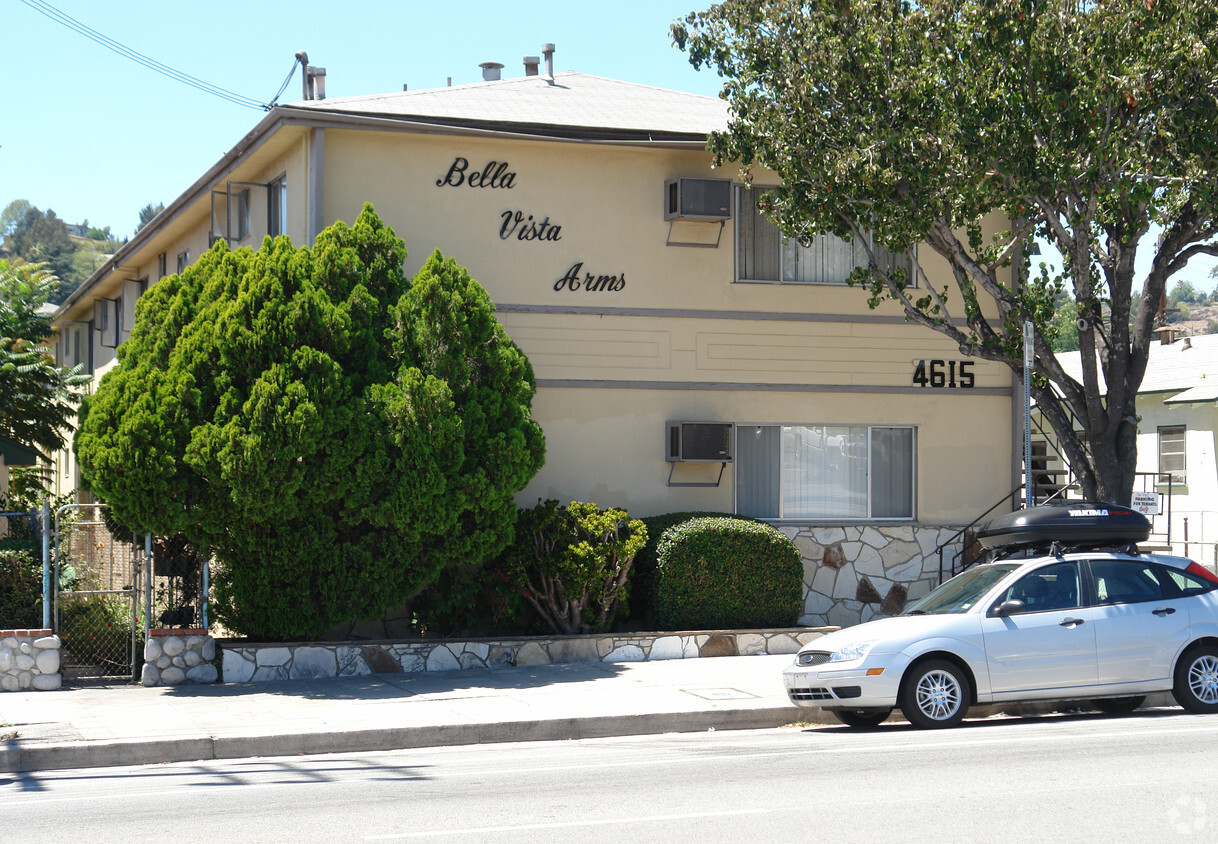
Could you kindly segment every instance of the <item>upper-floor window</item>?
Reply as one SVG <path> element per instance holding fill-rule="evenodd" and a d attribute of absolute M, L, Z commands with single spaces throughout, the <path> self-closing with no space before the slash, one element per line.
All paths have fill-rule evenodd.
<path fill-rule="evenodd" d="M 1165 426 L 1158 429 L 1158 445 L 1160 482 L 1166 482 L 1167 478 L 1162 476 L 1170 476 L 1171 483 L 1182 484 L 1186 483 L 1186 426 Z"/>
<path fill-rule="evenodd" d="M 176 272 L 181 273 L 186 269 L 190 262 L 190 254 L 188 250 L 178 253 L 176 261 Z"/>
<path fill-rule="evenodd" d="M 250 237 L 250 193 L 248 187 L 232 194 L 232 227 L 231 231 L 235 232 L 235 238 L 239 241 Z"/>
<path fill-rule="evenodd" d="M 738 513 L 758 518 L 785 518 L 910 519 L 914 517 L 915 483 L 915 430 L 911 427 L 852 425 L 739 425 L 736 429 L 737 442 L 735 468 Z"/>
<path fill-rule="evenodd" d="M 273 237 L 286 233 L 287 224 L 286 217 L 286 205 L 287 193 L 286 174 L 271 182 L 268 186 L 268 234 Z"/>
<path fill-rule="evenodd" d="M 157 265 L 158 279 L 162 278 L 167 275 L 167 253 L 160 253 L 157 258 Z"/>
<path fill-rule="evenodd" d="M 759 201 L 774 188 L 741 188 L 738 193 L 737 250 L 737 281 L 821 284 L 844 284 L 855 268 L 867 266 L 870 260 L 865 243 L 857 237 L 848 242 L 832 234 L 817 235 L 806 248 L 793 239 L 783 238 L 778 228 L 765 214 Z M 885 271 L 908 265 L 908 257 L 902 253 L 893 253 L 867 239 L 872 244 L 878 268 Z"/>

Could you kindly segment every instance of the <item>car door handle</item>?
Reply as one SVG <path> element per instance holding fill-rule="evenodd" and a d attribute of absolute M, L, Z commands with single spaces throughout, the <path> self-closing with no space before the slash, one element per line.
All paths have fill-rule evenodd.
<path fill-rule="evenodd" d="M 1072 627 L 1084 623 L 1085 619 L 1068 617 L 1059 622 L 1060 626 L 1067 627 Z"/>
<path fill-rule="evenodd" d="M 1168 615 L 1172 614 L 1176 611 L 1175 608 L 1169 607 L 1159 607 L 1152 612 L 1157 616 L 1164 617 Z"/>

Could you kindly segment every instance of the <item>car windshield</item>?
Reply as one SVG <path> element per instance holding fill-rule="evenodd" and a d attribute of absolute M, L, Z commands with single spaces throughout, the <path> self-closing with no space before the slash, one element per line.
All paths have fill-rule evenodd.
<path fill-rule="evenodd" d="M 1008 574 L 1019 567 L 1020 563 L 997 563 L 974 567 L 947 581 L 907 608 L 903 615 L 940 614 L 964 613 L 968 611 L 991 587 Z"/>

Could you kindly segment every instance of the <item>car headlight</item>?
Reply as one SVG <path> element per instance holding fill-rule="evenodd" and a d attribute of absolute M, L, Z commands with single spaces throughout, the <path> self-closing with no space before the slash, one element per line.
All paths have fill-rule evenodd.
<path fill-rule="evenodd" d="M 859 660 L 866 656 L 875 643 L 873 642 L 862 642 L 844 646 L 832 652 L 829 659 L 830 662 L 837 662 Z"/>

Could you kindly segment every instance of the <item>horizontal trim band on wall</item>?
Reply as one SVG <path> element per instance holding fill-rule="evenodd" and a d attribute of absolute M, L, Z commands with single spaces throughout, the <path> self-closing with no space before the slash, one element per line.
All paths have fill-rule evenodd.
<path fill-rule="evenodd" d="M 750 311 L 727 311 L 696 309 L 632 308 L 585 306 L 506 304 L 496 304 L 496 310 L 501 313 L 522 314 L 573 315 L 700 319 L 836 323 L 856 323 L 913 325 L 900 316 L 873 314 L 848 315 L 841 314 Z"/>
<path fill-rule="evenodd" d="M 934 395 L 938 397 L 964 398 L 978 396 L 1010 398 L 1013 394 L 1012 388 L 928 388 L 912 386 L 795 384 L 790 383 L 649 381 L 565 379 L 536 379 L 538 388 L 558 389 L 666 390 L 681 391 L 768 392 L 801 393 L 920 395 Z"/>

